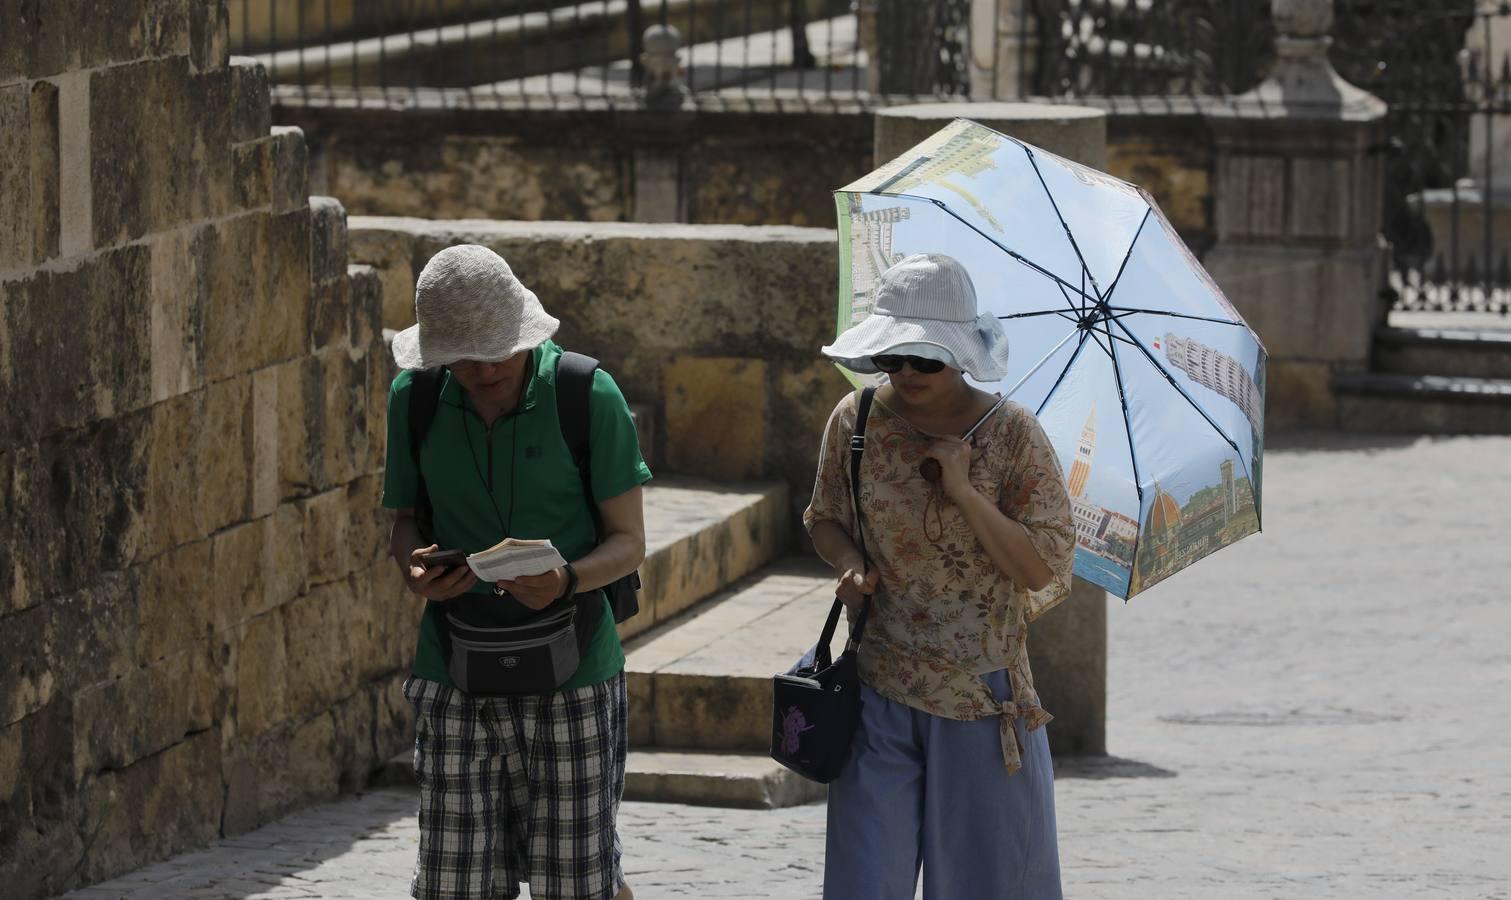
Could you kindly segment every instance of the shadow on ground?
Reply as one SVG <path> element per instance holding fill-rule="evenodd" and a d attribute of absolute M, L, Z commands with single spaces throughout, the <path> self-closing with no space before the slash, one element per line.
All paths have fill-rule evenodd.
<path fill-rule="evenodd" d="M 1054 761 L 1054 774 L 1057 779 L 1072 778 L 1099 780 L 1118 778 L 1177 778 L 1177 772 L 1139 761 L 1115 756 L 1060 757 Z"/>

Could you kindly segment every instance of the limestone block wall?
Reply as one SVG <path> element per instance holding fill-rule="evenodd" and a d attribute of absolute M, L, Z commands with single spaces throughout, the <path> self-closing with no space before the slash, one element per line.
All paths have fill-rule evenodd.
<path fill-rule="evenodd" d="M 271 128 L 267 77 L 250 61 L 228 59 L 225 8 L 219 0 L 112 0 L 111 4 L 11 3 L 0 27 L 0 522 L 0 895 L 36 898 L 120 873 L 209 839 L 250 828 L 294 805 L 362 782 L 373 765 L 405 745 L 409 722 L 397 685 L 413 640 L 413 610 L 379 554 L 386 526 L 377 510 L 388 365 L 380 330 L 381 284 L 375 272 L 347 265 L 345 212 L 334 200 L 307 198 L 305 141 L 297 129 Z"/>
<path fill-rule="evenodd" d="M 344 109 L 299 105 L 290 93 L 277 108 L 276 121 L 303 128 L 310 142 L 312 184 L 322 192 L 341 197 L 353 214 L 511 220 L 634 221 L 638 190 L 651 164 L 680 172 L 680 201 L 688 221 L 702 223 L 834 227 L 834 210 L 830 192 L 867 170 L 870 154 L 870 114 L 824 108 L 781 111 L 760 106 L 679 114 L 596 108 L 532 108 L 424 109 Z"/>
<path fill-rule="evenodd" d="M 464 221 L 352 217 L 352 258 L 375 267 L 384 283 L 384 326 L 397 329 L 413 323 L 413 279 L 436 252 L 454 244 L 479 243 L 498 251 L 562 324 L 559 340 L 567 347 L 595 355 L 612 372 L 631 402 L 652 406 L 658 469 L 728 479 L 780 477 L 790 485 L 794 519 L 810 497 L 819 444 L 828 415 L 850 384 L 817 351 L 833 337 L 836 314 L 837 236 L 833 230 L 770 226 Z"/>

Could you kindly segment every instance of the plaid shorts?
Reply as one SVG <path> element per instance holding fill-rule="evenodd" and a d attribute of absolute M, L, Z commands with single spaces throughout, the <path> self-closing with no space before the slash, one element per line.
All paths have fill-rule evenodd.
<path fill-rule="evenodd" d="M 415 772 L 420 791 L 420 849 L 410 895 L 421 900 L 493 900 L 519 897 L 521 881 L 529 884 L 533 900 L 608 900 L 622 888 L 621 848 L 615 820 L 623 791 L 627 742 L 626 680 L 623 672 L 602 683 L 552 694 L 499 697 L 470 696 L 439 683 L 411 676 L 402 689 L 417 711 Z"/>

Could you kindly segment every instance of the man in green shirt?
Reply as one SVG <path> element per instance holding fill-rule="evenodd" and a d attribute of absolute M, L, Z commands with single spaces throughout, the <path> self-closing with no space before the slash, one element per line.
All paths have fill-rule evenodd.
<path fill-rule="evenodd" d="M 427 265 L 416 283 L 416 326 L 397 334 L 392 349 L 402 371 L 390 387 L 384 505 L 397 511 L 389 547 L 409 588 L 429 601 L 422 621 L 413 671 L 403 690 L 417 711 L 416 775 L 420 788 L 420 852 L 411 892 L 415 898 L 516 898 L 524 881 L 535 898 L 630 900 L 632 893 L 624 881 L 615 821 L 623 785 L 627 741 L 624 657 L 602 587 L 636 570 L 645 555 L 641 486 L 650 479 L 625 400 L 608 372 L 595 371 L 589 395 L 589 473 L 579 472 L 562 432 L 556 397 L 560 347 L 550 340 L 559 325 L 496 253 L 477 245 L 443 249 Z M 604 612 L 576 644 L 581 660 L 566 680 L 547 693 L 466 694 L 455 683 L 448 668 L 454 612 L 482 616 L 494 634 L 534 627 L 557 612 L 596 601 Z M 483 551 L 506 537 L 550 540 L 568 565 L 494 584 L 481 583 L 466 565 L 425 567 L 425 556 L 438 550 Z M 416 455 L 411 448 L 409 417 L 417 370 L 442 367 L 433 418 Z M 431 513 L 427 541 L 417 511 L 422 485 Z"/>

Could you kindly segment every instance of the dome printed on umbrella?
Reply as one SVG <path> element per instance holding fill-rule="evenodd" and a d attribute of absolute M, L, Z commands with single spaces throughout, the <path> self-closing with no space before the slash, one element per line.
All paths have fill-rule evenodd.
<path fill-rule="evenodd" d="M 1056 448 L 1072 499 L 1078 542 L 1075 574 L 1128 598 L 1210 553 L 1260 529 L 1265 348 L 1142 188 L 968 121 L 959 119 L 909 151 L 835 193 L 840 229 L 839 332 L 870 316 L 877 279 L 892 263 L 914 253 L 945 253 L 958 259 L 971 275 L 982 311 L 999 316 L 1013 348 L 1007 378 L 981 387 L 1004 393 L 1036 413 Z"/>

